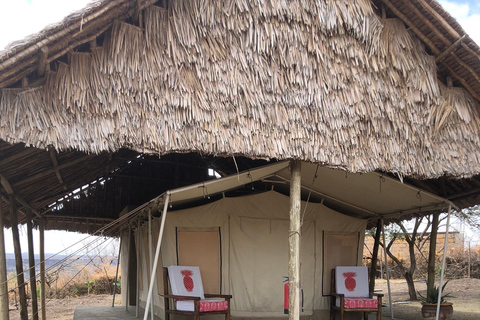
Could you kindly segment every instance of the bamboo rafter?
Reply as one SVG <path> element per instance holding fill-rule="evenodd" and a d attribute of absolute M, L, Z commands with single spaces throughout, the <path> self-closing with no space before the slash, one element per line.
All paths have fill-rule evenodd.
<path fill-rule="evenodd" d="M 425 36 L 415 25 L 412 21 L 399 10 L 388 0 L 380 0 L 384 3 L 389 7 L 396 16 L 401 20 L 423 41 L 429 46 L 432 51 L 437 57 L 442 55 L 442 52 L 434 45 L 432 41 Z M 441 63 L 447 68 L 454 78 L 461 82 L 464 86 L 469 92 L 473 96 L 480 102 L 480 97 L 472 87 L 462 78 L 448 65 L 442 61 L 437 61 Z M 480 77 L 471 67 L 466 64 L 457 56 L 453 52 L 451 54 L 455 61 L 471 73 L 480 84 Z M 426 22 L 432 30 L 432 31 L 436 33 L 440 33 L 430 22 Z M 416 12 L 424 21 L 428 21 L 418 10 L 414 12 Z M 439 36 L 442 41 L 447 39 L 443 36 Z M 447 44 L 451 47 L 451 43 L 447 40 L 446 44 Z M 408 6 L 411 8 L 413 7 L 410 3 Z"/>
<path fill-rule="evenodd" d="M 67 187 L 64 185 L 64 181 L 61 174 L 59 169 L 58 168 L 58 162 L 55 154 L 56 152 L 54 147 L 51 146 L 48 148 L 49 150 L 50 157 L 55 170 L 55 173 L 59 182 L 66 191 Z"/>

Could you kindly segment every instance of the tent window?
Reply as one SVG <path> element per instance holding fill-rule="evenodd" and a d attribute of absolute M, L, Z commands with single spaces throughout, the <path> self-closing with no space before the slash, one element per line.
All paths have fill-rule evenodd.
<path fill-rule="evenodd" d="M 178 265 L 193 266 L 199 266 L 201 273 L 204 291 L 208 293 L 220 293 L 221 283 L 221 261 L 220 232 L 220 228 L 209 228 L 205 229 L 193 228 L 177 228 L 177 255 Z"/>
<path fill-rule="evenodd" d="M 323 237 L 323 295 L 327 295 L 330 294 L 331 282 L 331 270 L 337 266 L 356 266 L 358 261 L 358 255 L 360 235 L 358 232 L 350 233 L 345 233 L 325 232 L 324 230 Z"/>

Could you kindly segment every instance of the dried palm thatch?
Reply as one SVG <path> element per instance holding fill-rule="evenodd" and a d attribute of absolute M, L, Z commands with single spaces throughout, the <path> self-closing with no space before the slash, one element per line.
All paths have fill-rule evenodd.
<path fill-rule="evenodd" d="M 427 55 L 418 39 L 411 35 L 400 21 L 393 19 L 380 19 L 373 13 L 370 1 L 267 1 L 247 2 L 212 0 L 204 1 L 180 0 L 172 2 L 168 10 L 152 5 L 145 10 L 145 30 L 117 20 L 103 46 L 90 53 L 69 53 L 69 64 L 60 64 L 57 71 L 49 73 L 42 87 L 27 90 L 2 89 L 0 95 L 0 138 L 9 142 L 23 142 L 42 148 L 52 145 L 59 150 L 73 148 L 95 153 L 127 147 L 143 152 L 158 153 L 197 151 L 217 155 L 243 154 L 253 158 L 295 158 L 344 168 L 353 172 L 381 170 L 407 175 L 433 178 L 446 174 L 458 177 L 465 177 L 480 173 L 480 147 L 478 107 L 468 93 L 439 86 L 434 57 Z"/>

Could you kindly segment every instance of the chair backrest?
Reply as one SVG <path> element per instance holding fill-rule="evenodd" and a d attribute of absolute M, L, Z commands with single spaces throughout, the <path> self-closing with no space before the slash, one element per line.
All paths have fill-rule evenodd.
<path fill-rule="evenodd" d="M 168 266 L 168 275 L 173 296 L 174 295 L 189 296 L 196 297 L 200 297 L 201 299 L 205 299 L 203 286 L 199 267 L 193 266 Z"/>
<path fill-rule="evenodd" d="M 343 294 L 347 297 L 369 297 L 368 276 L 368 271 L 367 267 L 363 266 L 337 266 L 335 269 L 335 287 L 336 293 Z"/>

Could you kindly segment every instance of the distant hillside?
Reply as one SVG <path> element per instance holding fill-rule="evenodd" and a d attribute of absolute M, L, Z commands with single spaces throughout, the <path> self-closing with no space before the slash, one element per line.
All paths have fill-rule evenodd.
<path fill-rule="evenodd" d="M 58 264 L 58 267 L 61 263 L 60 262 L 66 258 L 66 255 L 57 255 L 49 253 L 45 255 L 45 265 L 48 274 L 48 268 Z M 77 264 L 85 265 L 90 263 L 90 259 L 86 256 L 80 256 L 78 257 L 69 257 L 65 262 L 67 268 L 63 271 L 69 271 L 67 266 L 79 265 Z M 7 253 L 6 258 L 7 274 L 9 274 L 16 271 L 15 257 L 13 253 Z M 28 269 L 29 267 L 28 253 L 22 253 L 23 262 L 23 266 L 24 270 Z M 36 270 L 38 274 L 39 269 L 38 265 L 40 261 L 38 254 L 35 254 L 35 260 Z M 116 267 L 116 261 L 113 261 L 112 265 Z"/>
<path fill-rule="evenodd" d="M 45 254 L 45 258 L 46 260 L 45 264 L 46 268 L 48 268 L 54 265 L 58 262 L 66 257 L 65 255 L 60 255 L 54 256 L 54 254 Z M 15 272 L 16 269 L 15 258 L 13 253 L 7 253 L 6 258 L 7 274 L 12 273 L 10 272 Z M 22 253 L 23 263 L 23 268 L 25 269 L 29 268 L 29 266 L 28 253 Z M 35 254 L 35 265 L 39 264 L 40 260 L 38 254 Z M 37 267 L 37 273 L 38 271 L 38 267 Z M 55 256 L 52 258 L 50 257 Z"/>

